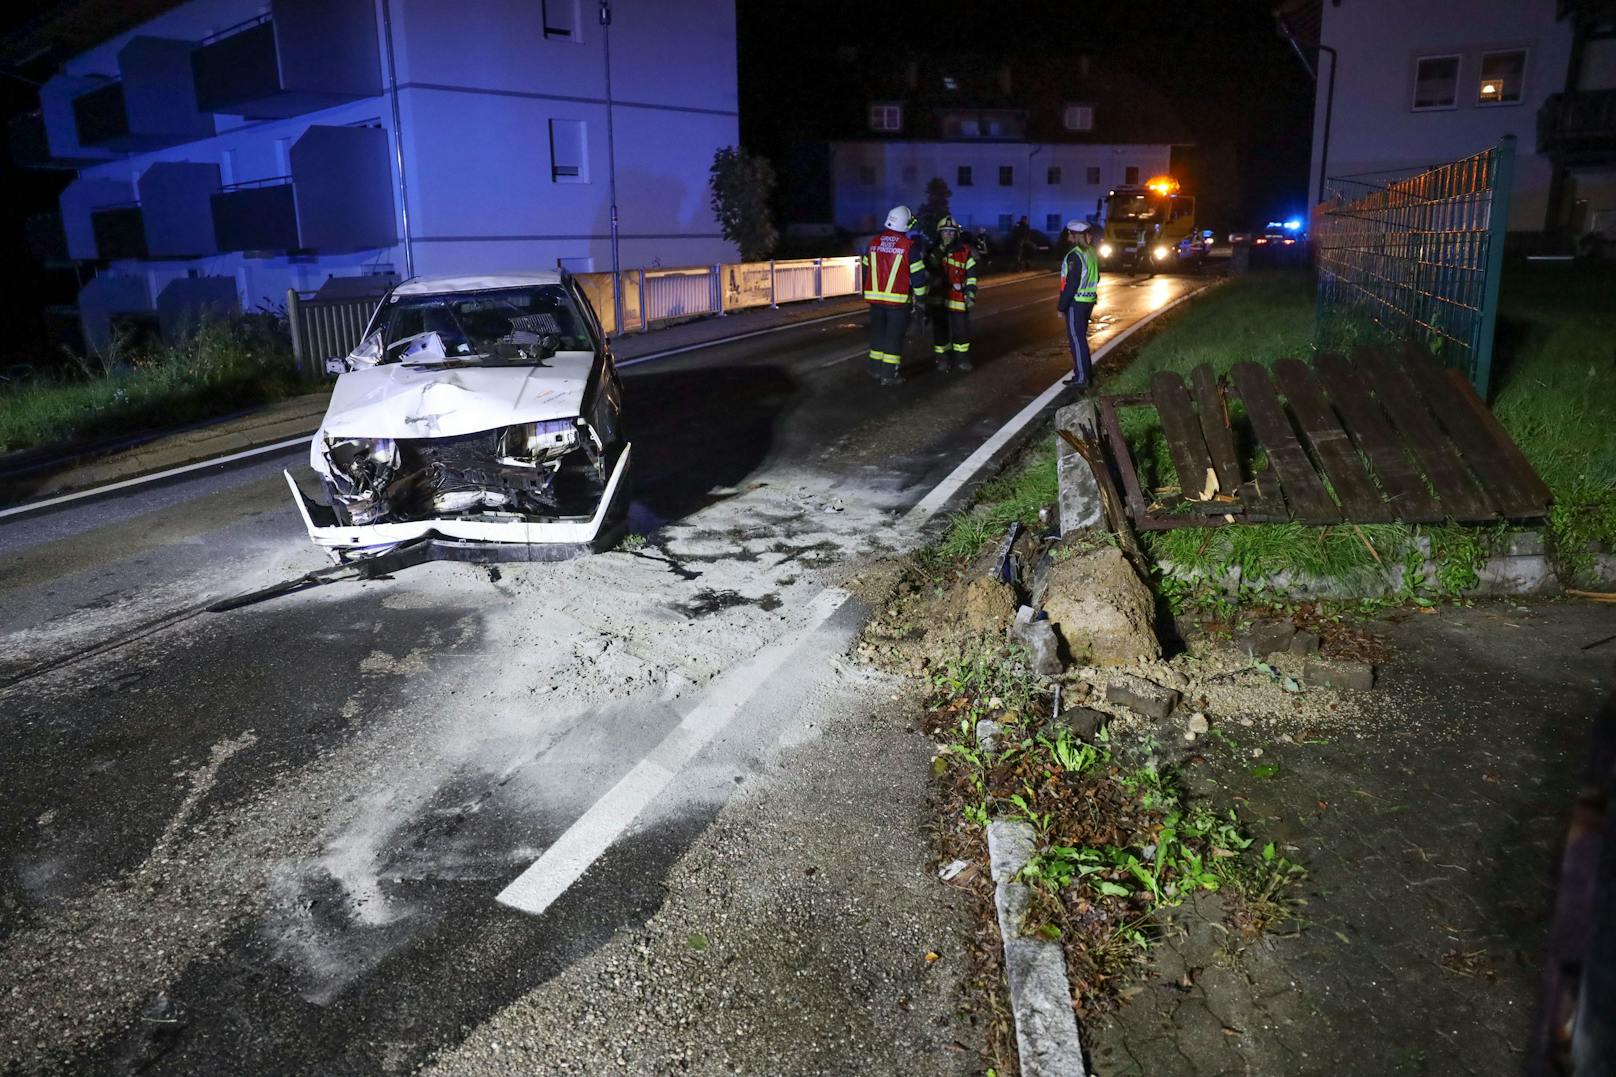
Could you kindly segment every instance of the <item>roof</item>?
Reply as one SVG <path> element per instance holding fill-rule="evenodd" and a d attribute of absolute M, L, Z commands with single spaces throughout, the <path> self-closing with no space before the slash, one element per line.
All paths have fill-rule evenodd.
<path fill-rule="evenodd" d="M 419 295 L 464 292 L 560 284 L 563 275 L 557 270 L 534 271 L 486 276 L 422 276 L 411 278 L 394 288 L 392 295 Z"/>

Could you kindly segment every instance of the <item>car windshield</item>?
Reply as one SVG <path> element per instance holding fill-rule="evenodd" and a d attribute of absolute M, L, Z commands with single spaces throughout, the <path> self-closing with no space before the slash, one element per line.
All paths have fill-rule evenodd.
<path fill-rule="evenodd" d="M 398 296 L 389 301 L 378 323 L 384 345 L 384 362 L 473 364 L 478 365 L 534 363 L 553 351 L 592 351 L 594 346 L 580 311 L 566 289 L 560 283 L 516 288 L 447 294 Z"/>
<path fill-rule="evenodd" d="M 1146 193 L 1117 194 L 1112 195 L 1108 202 L 1108 220 L 1128 220 L 1141 221 L 1153 219 L 1157 214 L 1157 208 Z"/>

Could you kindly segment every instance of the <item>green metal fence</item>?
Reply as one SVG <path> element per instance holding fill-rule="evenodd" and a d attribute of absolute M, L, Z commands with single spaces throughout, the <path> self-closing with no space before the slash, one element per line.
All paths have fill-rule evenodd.
<path fill-rule="evenodd" d="M 1319 274 L 1318 306 L 1321 320 L 1364 316 L 1395 337 L 1424 342 L 1443 363 L 1463 370 L 1483 399 L 1487 397 L 1515 148 L 1515 136 L 1507 136 L 1493 149 L 1409 176 L 1378 183 L 1368 176 L 1332 177 L 1314 222 L 1313 238 Z"/>

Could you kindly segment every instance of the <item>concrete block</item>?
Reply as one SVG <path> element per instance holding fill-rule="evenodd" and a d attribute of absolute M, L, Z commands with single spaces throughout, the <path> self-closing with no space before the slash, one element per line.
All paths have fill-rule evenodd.
<path fill-rule="evenodd" d="M 1180 699 L 1180 693 L 1139 677 L 1122 674 L 1113 677 L 1107 684 L 1106 697 L 1108 702 L 1125 707 L 1138 713 L 1158 720 L 1166 718 Z"/>
<path fill-rule="evenodd" d="M 1304 664 L 1303 681 L 1309 685 L 1330 687 L 1353 691 L 1369 691 L 1374 685 L 1374 667 L 1366 662 L 1313 659 Z"/>
<path fill-rule="evenodd" d="M 1320 648 L 1321 640 L 1318 634 L 1310 631 L 1298 630 L 1290 641 L 1289 650 L 1293 655 L 1308 656 L 1317 654 Z"/>
<path fill-rule="evenodd" d="M 1103 522 L 1103 506 L 1098 479 L 1085 461 L 1065 440 L 1057 435 L 1058 504 L 1060 529 L 1062 537 L 1101 526 Z M 1069 430 L 1079 437 L 1098 438 L 1097 408 L 1087 400 L 1058 409 L 1056 416 L 1056 428 Z"/>
<path fill-rule="evenodd" d="M 1053 624 L 1047 620 L 1023 622 L 1018 619 L 1009 626 L 1006 633 L 1008 642 L 1022 647 L 1027 651 L 1030 664 L 1035 671 L 1046 676 L 1053 676 L 1062 672 L 1064 665 L 1059 654 L 1059 640 L 1055 633 Z"/>
<path fill-rule="evenodd" d="M 1258 658 L 1289 650 L 1297 631 L 1293 623 L 1282 621 L 1256 621 L 1242 632 L 1237 641 L 1238 649 L 1247 656 Z"/>
<path fill-rule="evenodd" d="M 1070 730 L 1074 736 L 1083 741 L 1092 741 L 1109 721 L 1109 715 L 1089 707 L 1077 706 L 1063 710 L 1057 717 L 1056 721 Z"/>

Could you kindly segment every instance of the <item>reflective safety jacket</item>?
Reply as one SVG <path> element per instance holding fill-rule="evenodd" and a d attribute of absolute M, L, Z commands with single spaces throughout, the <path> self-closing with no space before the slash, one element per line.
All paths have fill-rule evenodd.
<path fill-rule="evenodd" d="M 974 302 L 977 290 L 977 264 L 972 248 L 967 244 L 958 241 L 943 253 L 940 262 L 943 277 L 944 299 L 947 309 L 954 311 L 964 311 Z"/>
<path fill-rule="evenodd" d="M 1061 265 L 1061 291 L 1057 306 L 1062 314 L 1072 302 L 1096 303 L 1100 270 L 1098 257 L 1092 245 L 1088 247 L 1074 246 L 1063 258 Z"/>
<path fill-rule="evenodd" d="M 874 236 L 863 257 L 864 297 L 868 303 L 895 306 L 907 305 L 911 297 L 918 299 L 925 297 L 927 287 L 924 247 L 919 241 L 903 233 L 886 229 Z"/>

